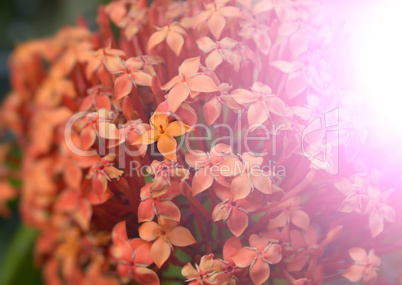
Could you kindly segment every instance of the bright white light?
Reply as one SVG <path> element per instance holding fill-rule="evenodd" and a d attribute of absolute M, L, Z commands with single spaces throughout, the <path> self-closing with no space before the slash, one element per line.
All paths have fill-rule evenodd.
<path fill-rule="evenodd" d="M 373 1 L 362 2 L 361 10 L 357 11 L 355 22 L 350 32 L 353 51 L 353 58 L 355 69 L 357 83 L 367 109 L 372 120 L 378 124 L 383 130 L 402 132 L 402 0 L 380 0 L 371 2 Z"/>

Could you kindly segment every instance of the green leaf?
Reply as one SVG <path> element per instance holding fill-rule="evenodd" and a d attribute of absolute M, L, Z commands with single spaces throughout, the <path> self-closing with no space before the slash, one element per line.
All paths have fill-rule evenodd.
<path fill-rule="evenodd" d="M 4 285 L 25 284 L 41 284 L 40 271 L 33 266 L 33 246 L 35 238 L 37 235 L 37 231 L 28 227 L 21 225 L 14 235 L 8 247 L 7 253 L 4 258 L 0 263 L 0 284 Z"/>

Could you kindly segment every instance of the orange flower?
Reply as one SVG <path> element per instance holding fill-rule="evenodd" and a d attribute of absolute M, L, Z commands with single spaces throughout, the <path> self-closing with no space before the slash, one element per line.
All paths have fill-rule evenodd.
<path fill-rule="evenodd" d="M 87 90 L 87 97 L 85 97 L 80 106 L 80 111 L 84 111 L 105 109 L 109 111 L 111 110 L 111 102 L 110 97 L 113 93 L 112 89 L 110 88 L 104 87 L 101 85 L 97 85 Z"/>
<path fill-rule="evenodd" d="M 242 246 L 240 239 L 237 237 L 232 237 L 228 239 L 227 239 L 223 247 L 222 252 L 223 256 L 223 260 L 221 260 L 223 272 L 225 272 L 229 279 L 229 285 L 234 285 L 236 284 L 236 280 L 241 276 L 244 271 L 242 268 L 237 267 L 232 259 L 232 256 L 243 247 Z"/>
<path fill-rule="evenodd" d="M 68 75 L 76 64 L 84 62 L 88 58 L 88 54 L 92 53 L 91 33 L 88 29 L 79 27 L 65 27 L 57 34 L 53 42 L 50 50 L 46 51 L 53 62 L 49 72 L 51 76 L 60 78 Z"/>
<path fill-rule="evenodd" d="M 93 53 L 88 59 L 88 64 L 86 68 L 86 75 L 89 80 L 95 71 L 99 70 L 99 69 L 103 64 L 109 72 L 115 71 L 123 64 L 123 60 L 127 58 L 126 54 L 122 50 L 114 49 L 110 48 L 110 42 L 108 47 L 102 48 Z"/>
<path fill-rule="evenodd" d="M 178 226 L 178 222 L 165 218 L 159 216 L 158 224 L 154 222 L 147 222 L 140 226 L 139 230 L 139 234 L 142 239 L 146 241 L 153 241 L 151 249 L 151 255 L 153 260 L 158 267 L 161 267 L 163 264 L 169 257 L 174 246 L 182 247 L 191 245 L 195 243 L 196 241 L 188 229 L 180 226 Z"/>
<path fill-rule="evenodd" d="M 265 194 L 272 194 L 270 173 L 262 171 L 261 167 L 264 158 L 254 156 L 252 153 L 244 152 L 240 158 L 233 156 L 226 159 L 220 166 L 221 175 L 228 177 L 234 177 L 230 186 L 230 193 L 233 201 L 246 198 L 255 189 L 256 189 Z"/>
<path fill-rule="evenodd" d="M 396 219 L 396 213 L 394 208 L 389 205 L 390 197 L 392 190 L 382 192 L 379 188 L 373 185 L 369 185 L 367 189 L 368 199 L 368 204 L 365 210 L 365 213 L 369 213 L 369 224 L 372 236 L 375 237 L 383 231 L 384 227 L 384 220 L 389 222 L 394 223 Z"/>
<path fill-rule="evenodd" d="M 125 143 L 128 150 L 133 152 L 133 155 L 137 154 L 142 156 L 145 155 L 146 149 L 146 145 L 132 145 L 140 136 L 140 134 L 150 129 L 149 125 L 141 122 L 140 120 L 130 120 L 119 129 L 119 139 L 114 140 L 109 142 L 109 147 L 114 147 L 121 144 Z"/>
<path fill-rule="evenodd" d="M 270 51 L 272 42 L 268 32 L 269 32 L 269 27 L 263 24 L 258 21 L 252 16 L 248 14 L 244 13 L 243 16 L 243 21 L 239 22 L 243 29 L 238 34 L 247 39 L 252 39 L 258 48 L 263 54 L 267 55 Z"/>
<path fill-rule="evenodd" d="M 220 36 L 226 25 L 226 18 L 233 17 L 239 17 L 240 13 L 237 7 L 229 6 L 225 6 L 230 0 L 218 0 L 213 3 L 206 4 L 205 7 L 206 10 L 201 12 L 196 18 L 194 23 L 194 27 L 196 27 L 207 20 L 208 27 L 210 31 L 217 40 Z"/>
<path fill-rule="evenodd" d="M 221 285 L 228 284 L 229 280 L 225 273 L 222 271 L 221 264 L 212 258 L 215 256 L 213 254 L 209 254 L 202 257 L 200 261 L 199 266 L 197 264 L 195 269 L 189 262 L 183 267 L 181 272 L 184 277 L 186 277 L 188 282 L 190 282 L 189 285 Z"/>
<path fill-rule="evenodd" d="M 99 159 L 100 160 L 96 164 L 91 167 L 86 177 L 86 178 L 91 179 L 92 177 L 92 183 L 93 189 L 92 193 L 98 197 L 100 201 L 104 201 L 106 196 L 106 192 L 108 189 L 108 183 L 111 179 L 115 179 L 119 180 L 121 176 L 122 176 L 124 172 L 118 169 L 113 166 L 113 162 L 116 156 L 115 154 L 109 154 Z"/>
<path fill-rule="evenodd" d="M 256 128 L 264 123 L 269 117 L 271 113 L 280 116 L 286 116 L 286 105 L 281 99 L 276 96 L 272 94 L 272 91 L 270 87 L 259 82 L 255 82 L 252 87 L 253 92 L 248 91 L 243 89 L 239 89 L 235 90 L 231 93 L 232 98 L 238 103 L 248 107 L 247 114 L 248 123 L 251 128 Z"/>
<path fill-rule="evenodd" d="M 274 229 L 282 227 L 288 224 L 292 224 L 302 229 L 307 230 L 310 224 L 310 218 L 307 213 L 300 209 L 301 200 L 301 196 L 296 196 L 289 199 L 283 201 L 279 203 L 278 207 L 284 208 L 283 210 L 279 215 L 274 218 L 270 220 L 268 228 L 270 229 Z"/>
<path fill-rule="evenodd" d="M 81 148 L 84 150 L 88 150 L 95 142 L 98 135 L 100 139 L 105 139 L 114 140 L 119 139 L 119 133 L 115 124 L 111 123 L 114 113 L 109 111 L 105 109 L 101 109 L 96 112 L 90 113 L 84 117 L 78 122 L 80 130 Z"/>
<path fill-rule="evenodd" d="M 268 238 L 260 237 L 256 234 L 252 234 L 249 239 L 250 247 L 243 248 L 233 255 L 232 259 L 236 265 L 243 268 L 250 267 L 250 276 L 255 285 L 259 285 L 268 279 L 270 275 L 270 264 L 276 264 L 280 262 L 282 258 L 282 248 L 280 245 L 271 243 Z"/>
<path fill-rule="evenodd" d="M 220 203 L 213 209 L 212 216 L 214 222 L 218 221 L 227 220 L 227 224 L 229 229 L 235 237 L 239 237 L 244 231 L 247 228 L 249 219 L 248 215 L 262 206 L 264 202 L 264 199 L 262 199 L 256 195 L 250 196 L 245 199 L 234 201 L 232 199 L 229 189 L 217 183 L 214 187 L 215 192 L 217 196 L 222 202 Z"/>
<path fill-rule="evenodd" d="M 197 44 L 200 49 L 205 53 L 209 53 L 205 60 L 205 63 L 207 67 L 214 71 L 224 60 L 233 65 L 235 70 L 237 71 L 239 70 L 241 58 L 238 54 L 234 52 L 234 50 L 238 43 L 231 39 L 226 37 L 219 41 L 215 42 L 208 37 L 203 37 L 196 40 Z"/>
<path fill-rule="evenodd" d="M 157 146 L 158 149 L 163 156 L 171 160 L 176 161 L 176 151 L 177 143 L 174 137 L 180 136 L 190 131 L 192 129 L 181 122 L 177 121 L 169 123 L 168 118 L 165 114 L 156 113 L 150 118 L 151 129 L 142 134 L 133 144 L 151 144 L 158 141 Z"/>
<path fill-rule="evenodd" d="M 187 35 L 185 31 L 177 22 L 174 22 L 169 25 L 159 28 L 157 26 L 157 31 L 150 36 L 148 43 L 148 50 L 152 49 L 166 39 L 167 44 L 178 57 L 184 44 L 184 40 L 183 35 Z"/>
<path fill-rule="evenodd" d="M 138 222 L 151 221 L 154 219 L 155 215 L 158 216 L 162 215 L 167 217 L 178 222 L 180 221 L 181 213 L 178 207 L 171 200 L 180 194 L 180 189 L 178 186 L 169 188 L 170 190 L 161 195 L 156 197 L 152 196 L 151 187 L 151 182 L 142 187 L 140 195 L 141 199 L 141 202 L 138 207 Z"/>
<path fill-rule="evenodd" d="M 295 254 L 290 262 L 288 263 L 287 268 L 288 271 L 299 271 L 303 269 L 303 268 L 312 257 L 318 254 L 322 253 L 320 245 L 317 244 L 318 239 L 317 234 L 316 227 L 310 226 L 303 235 L 300 230 L 295 229 L 290 231 L 290 239 L 291 245 L 294 250 Z"/>
<path fill-rule="evenodd" d="M 131 38 L 144 28 L 144 25 L 148 22 L 146 2 L 142 1 L 126 0 L 121 1 L 114 1 L 109 4 L 105 7 L 105 10 L 108 14 L 113 22 L 120 28 L 124 30 L 124 34 L 127 39 Z"/>
<path fill-rule="evenodd" d="M 218 165 L 224 160 L 225 156 L 231 155 L 232 151 L 230 146 L 223 144 L 218 144 L 213 147 L 209 153 L 206 153 L 199 150 L 191 150 L 186 153 L 185 156 L 186 163 L 197 170 L 193 178 L 192 188 L 192 192 L 193 196 L 201 193 L 210 187 L 219 174 L 217 170 Z"/>
<path fill-rule="evenodd" d="M 122 221 L 115 225 L 112 232 L 112 236 L 113 244 L 111 248 L 111 255 L 117 262 L 117 271 L 124 281 L 128 281 L 133 279 L 141 284 L 158 285 L 160 284 L 157 274 L 152 270 L 146 267 L 152 264 L 153 261 L 151 257 L 151 244 L 137 238 L 129 240 L 127 234 L 126 221 Z"/>
<path fill-rule="evenodd" d="M 342 275 L 350 281 L 353 282 L 357 282 L 362 279 L 362 284 L 368 285 L 369 284 L 374 284 L 377 278 L 377 271 L 382 261 L 374 254 L 374 250 L 370 250 L 368 254 L 364 249 L 360 248 L 351 248 L 349 251 L 350 257 L 354 260 L 354 264 L 345 271 Z"/>
<path fill-rule="evenodd" d="M 179 166 L 174 162 L 170 160 L 166 159 L 164 161 L 160 161 L 154 160 L 151 165 L 147 167 L 147 172 L 153 176 L 154 176 L 154 180 L 151 184 L 150 189 L 150 193 L 153 198 L 160 196 L 164 194 L 174 188 L 178 188 L 181 181 L 187 180 L 190 174 L 189 170 Z"/>
<path fill-rule="evenodd" d="M 197 96 L 201 92 L 214 92 L 219 91 L 219 89 L 211 78 L 201 73 L 197 73 L 200 67 L 200 57 L 195 57 L 186 60 L 180 65 L 179 70 L 179 75 L 176 76 L 163 86 L 162 85 L 162 89 L 169 91 L 168 99 L 169 108 L 171 112 L 175 112 L 179 107 L 187 98 L 189 95 L 193 98 Z"/>
<path fill-rule="evenodd" d="M 305 91 L 308 85 L 306 73 L 304 64 L 298 64 L 286 61 L 281 60 L 277 60 L 270 63 L 270 65 L 278 69 L 285 74 L 287 78 L 286 81 L 285 91 L 287 99 L 291 99 Z"/>
<path fill-rule="evenodd" d="M 145 72 L 139 69 L 143 68 L 144 64 L 142 61 L 139 61 L 135 58 L 130 58 L 124 62 L 123 61 L 118 65 L 115 66 L 115 70 L 110 73 L 118 75 L 114 82 L 114 89 L 116 100 L 120 99 L 128 95 L 132 90 L 133 86 L 140 85 L 147 86 L 151 86 L 152 76 Z"/>
<path fill-rule="evenodd" d="M 92 216 L 92 208 L 87 199 L 82 196 L 80 192 L 74 189 L 65 189 L 59 196 L 55 203 L 54 208 L 56 213 L 66 213 L 70 214 L 80 227 L 85 231 L 89 230 L 90 221 Z"/>

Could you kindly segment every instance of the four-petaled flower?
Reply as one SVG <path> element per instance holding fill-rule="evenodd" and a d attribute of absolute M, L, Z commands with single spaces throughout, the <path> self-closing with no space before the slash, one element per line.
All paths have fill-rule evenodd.
<path fill-rule="evenodd" d="M 205 4 L 205 11 L 203 11 L 195 17 L 194 27 L 196 27 L 202 23 L 206 21 L 209 29 L 213 36 L 218 40 L 226 25 L 226 18 L 235 17 L 240 17 L 240 13 L 238 8 L 233 6 L 225 6 L 230 0 L 218 0 L 212 3 Z"/>
<path fill-rule="evenodd" d="M 232 256 L 232 259 L 237 266 L 245 268 L 245 267 L 249 267 L 250 276 L 255 285 L 259 285 L 268 279 L 270 275 L 270 264 L 276 264 L 280 262 L 282 258 L 282 248 L 280 245 L 271 243 L 268 238 L 260 237 L 256 234 L 252 234 L 249 239 L 250 247 L 246 247 L 241 249 Z"/>
<path fill-rule="evenodd" d="M 154 219 L 155 215 L 158 216 L 162 215 L 166 217 L 174 220 L 178 222 L 180 221 L 181 214 L 179 208 L 171 200 L 177 196 L 181 194 L 179 186 L 169 188 L 169 190 L 163 194 L 157 197 L 153 197 L 150 189 L 152 184 L 146 184 L 141 190 L 140 196 L 141 198 L 141 202 L 138 207 L 138 222 L 152 221 Z"/>
<path fill-rule="evenodd" d="M 215 92 L 219 90 L 213 80 L 209 77 L 201 73 L 198 73 L 200 66 L 200 57 L 195 57 L 193 58 L 187 59 L 180 65 L 179 70 L 179 75 L 176 76 L 163 86 L 162 87 L 163 90 L 169 91 L 168 97 L 167 97 L 169 108 L 171 112 L 175 112 L 183 102 L 187 99 L 189 95 L 193 98 L 197 96 L 201 92 Z"/>
<path fill-rule="evenodd" d="M 235 70 L 238 71 L 240 66 L 241 57 L 234 50 L 238 44 L 237 42 L 231 39 L 226 37 L 219 41 L 215 42 L 208 37 L 203 37 L 196 40 L 197 44 L 200 49 L 205 53 L 209 53 L 205 60 L 205 65 L 213 71 L 214 71 L 224 60 L 233 65 Z"/>
<path fill-rule="evenodd" d="M 161 267 L 164 263 L 169 257 L 174 246 L 183 247 L 191 245 L 195 243 L 196 241 L 188 229 L 177 225 L 180 224 L 176 221 L 160 216 L 158 219 L 158 223 L 152 221 L 143 223 L 138 230 L 141 238 L 142 239 L 149 242 L 153 242 L 151 249 L 151 255 L 153 260 L 158 267 Z"/>
<path fill-rule="evenodd" d="M 157 147 L 161 154 L 166 158 L 171 160 L 176 161 L 176 151 L 177 143 L 174 137 L 180 136 L 190 131 L 191 129 L 190 127 L 179 121 L 175 121 L 170 123 L 166 114 L 159 113 L 155 113 L 150 120 L 151 129 L 143 133 L 133 144 L 144 144 L 148 145 L 153 143 L 157 141 Z"/>
<path fill-rule="evenodd" d="M 141 239 L 140 238 L 128 239 L 126 227 L 126 221 L 122 221 L 113 228 L 112 237 L 113 244 L 111 247 L 111 255 L 117 262 L 117 272 L 126 282 L 134 279 L 141 284 L 158 285 L 160 284 L 157 274 L 152 270 L 146 267 L 153 263 L 153 260 L 151 256 L 151 248 L 152 244 Z"/>
<path fill-rule="evenodd" d="M 381 260 L 374 254 L 374 250 L 371 250 L 367 253 L 364 249 L 360 248 L 351 248 L 349 251 L 350 256 L 353 260 L 354 264 L 345 271 L 342 275 L 350 281 L 353 282 L 357 282 L 361 280 L 364 285 L 374 284 L 377 278 L 377 270 L 381 264 Z"/>
<path fill-rule="evenodd" d="M 265 194 L 271 194 L 272 192 L 271 184 L 272 184 L 270 173 L 263 171 L 261 167 L 263 162 L 263 158 L 255 156 L 251 152 L 246 152 L 239 156 L 232 156 L 223 161 L 220 166 L 220 171 L 223 176 L 230 177 L 234 177 L 230 185 L 230 192 L 233 201 L 246 198 L 255 189 Z"/>
<path fill-rule="evenodd" d="M 176 21 L 168 25 L 157 29 L 157 31 L 150 36 L 148 43 L 148 50 L 152 50 L 156 46 L 166 39 L 167 44 L 170 48 L 175 54 L 177 56 L 179 56 L 182 48 L 184 44 L 184 40 L 183 35 L 187 35 L 185 31 Z"/>
<path fill-rule="evenodd" d="M 227 224 L 229 229 L 235 237 L 239 237 L 244 231 L 248 225 L 248 215 L 262 206 L 265 201 L 257 196 L 259 195 L 254 195 L 245 199 L 242 199 L 234 201 L 232 199 L 229 189 L 217 183 L 214 187 L 215 192 L 217 196 L 222 202 L 215 206 L 212 213 L 212 217 L 215 222 L 218 221 L 227 220 Z"/>
<path fill-rule="evenodd" d="M 185 159 L 187 164 L 197 170 L 193 178 L 192 191 L 193 196 L 194 196 L 204 191 L 210 187 L 219 174 L 219 164 L 224 161 L 225 156 L 230 155 L 232 152 L 230 146 L 223 144 L 218 144 L 213 147 L 209 153 L 204 152 L 199 150 L 191 150 L 185 154 Z"/>
<path fill-rule="evenodd" d="M 247 115 L 248 123 L 251 129 L 254 129 L 262 125 L 269 118 L 271 113 L 280 116 L 286 116 L 286 106 L 284 102 L 278 97 L 272 94 L 272 91 L 270 87 L 259 82 L 253 83 L 252 90 L 253 92 L 244 89 L 240 89 L 234 90 L 231 94 L 232 98 L 238 103 L 249 108 L 247 110 Z"/>
<path fill-rule="evenodd" d="M 187 278 L 187 282 L 189 282 L 189 285 L 223 285 L 228 284 L 228 278 L 224 272 L 222 272 L 221 264 L 216 260 L 213 259 L 214 255 L 210 254 L 202 257 L 198 266 L 197 263 L 195 269 L 189 262 L 183 267 L 181 272 L 183 276 Z"/>
<path fill-rule="evenodd" d="M 147 86 L 151 86 L 152 76 L 149 74 L 141 70 L 144 66 L 144 62 L 139 61 L 135 58 L 129 58 L 124 62 L 122 61 L 120 65 L 115 67 L 115 70 L 111 71 L 112 74 L 117 75 L 117 77 L 114 82 L 114 90 L 116 101 L 128 95 L 132 90 L 133 86 L 135 87 L 138 85 Z"/>

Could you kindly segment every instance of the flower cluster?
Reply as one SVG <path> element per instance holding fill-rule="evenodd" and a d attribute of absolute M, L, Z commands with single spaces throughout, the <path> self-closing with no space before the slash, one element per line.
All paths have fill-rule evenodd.
<path fill-rule="evenodd" d="M 172 1 L 118 0 L 100 7 L 97 20 L 99 31 L 92 33 L 81 18 L 75 27 L 65 27 L 52 37 L 19 44 L 10 60 L 12 90 L 3 105 L 5 124 L 13 131 L 24 154 L 22 164 L 21 214 L 25 223 L 40 230 L 34 258 L 43 265 L 43 275 L 47 284 L 116 284 L 129 282 L 150 285 L 168 281 L 184 282 L 184 277 L 191 285 L 262 284 L 268 280 L 284 280 L 291 284 L 321 284 L 325 281 L 344 278 L 369 284 L 376 282 L 380 260 L 378 256 L 401 248 L 402 243 L 390 244 L 387 238 L 398 233 L 389 225 L 398 221 L 398 214 L 387 184 L 368 166 L 359 170 L 344 159 L 350 153 L 343 148 L 350 140 L 350 134 L 362 134 L 362 129 L 341 116 L 335 119 L 343 126 L 335 140 L 324 127 L 314 128 L 315 119 L 325 120 L 326 127 L 334 127 L 334 108 L 343 109 L 342 100 L 331 76 L 330 31 L 323 15 L 323 4 L 316 0 L 200 0 Z M 366 136 L 355 135 L 355 143 L 363 147 Z M 8 195 L 1 186 L 0 200 Z M 353 156 L 365 155 L 357 150 Z"/>

